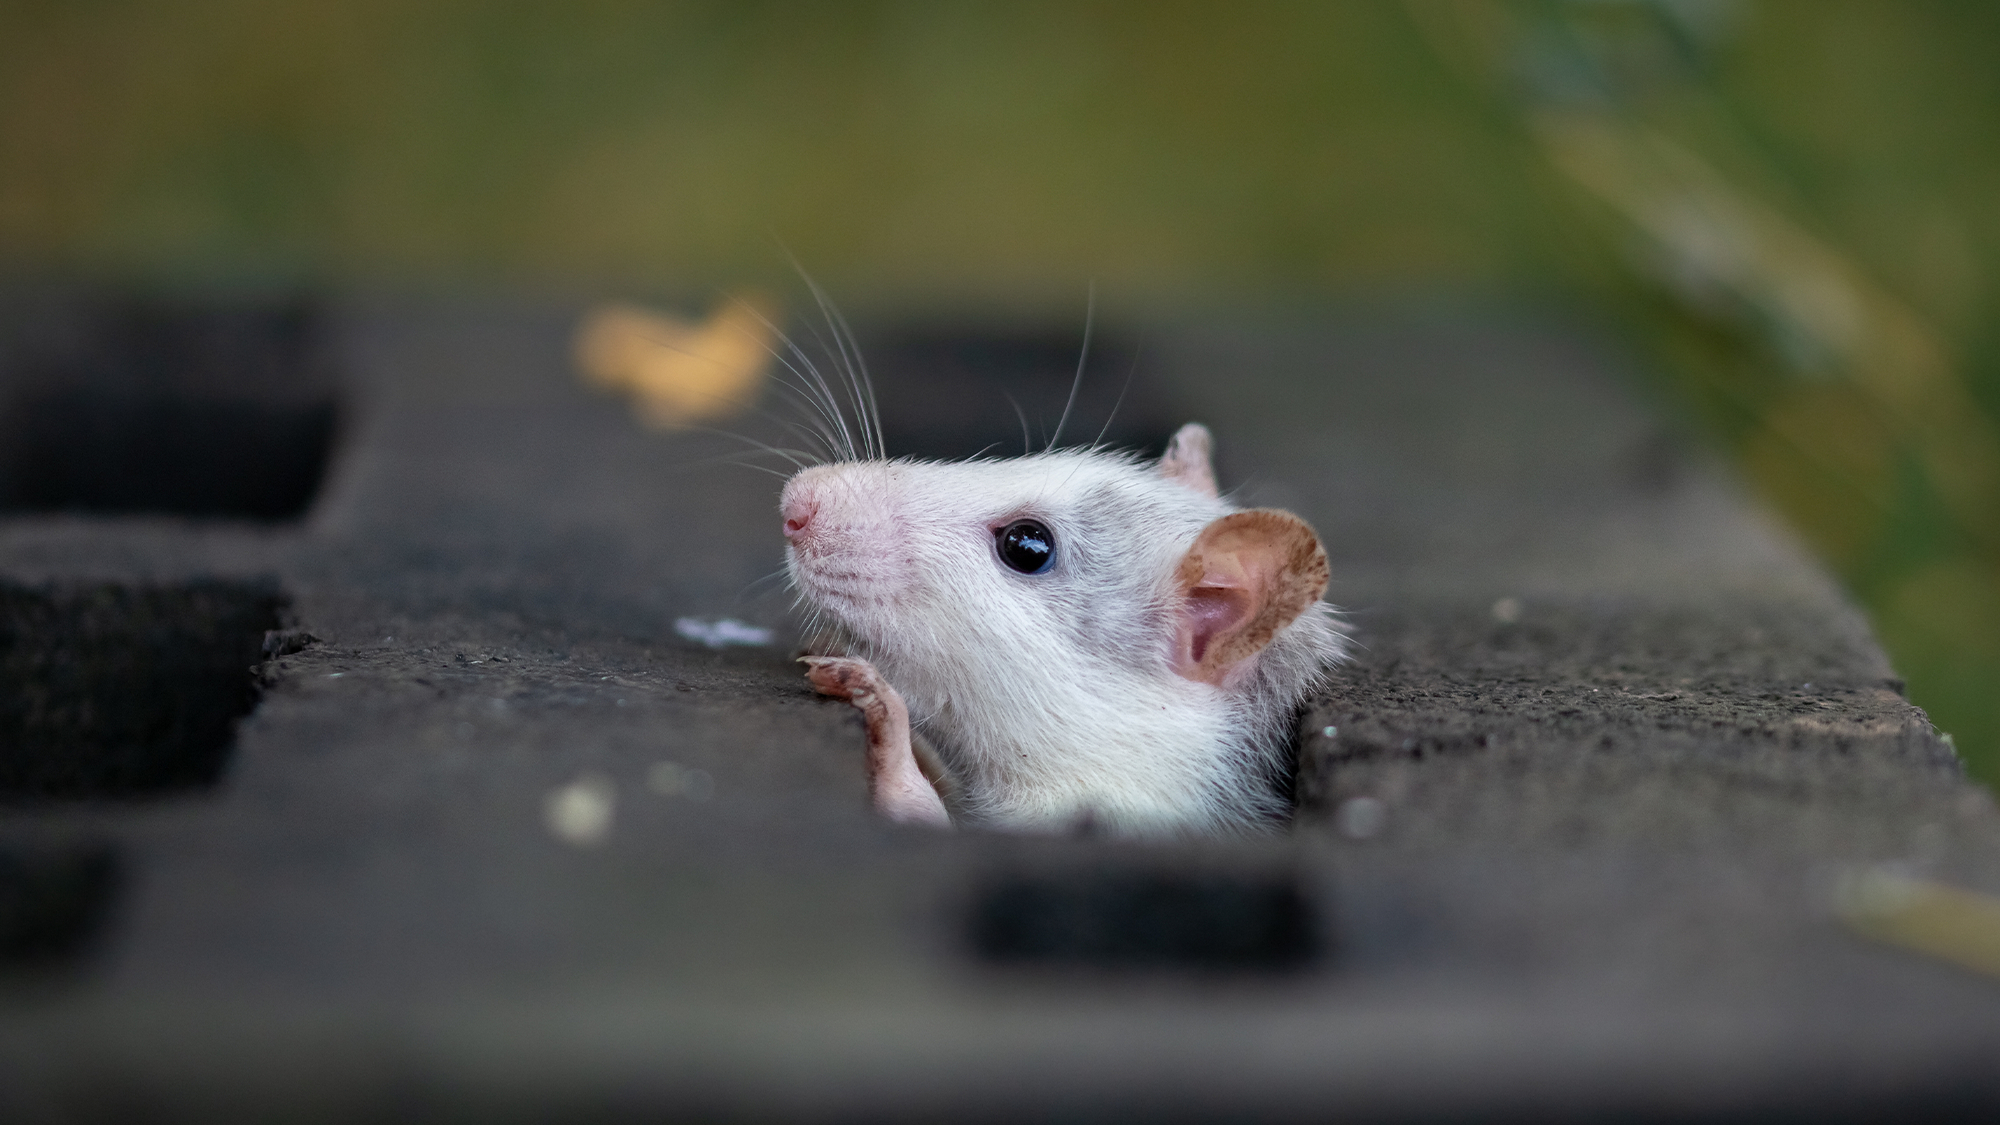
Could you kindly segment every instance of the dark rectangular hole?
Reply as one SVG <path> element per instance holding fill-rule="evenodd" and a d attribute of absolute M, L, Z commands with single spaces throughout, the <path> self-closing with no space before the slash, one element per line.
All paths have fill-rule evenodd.
<path fill-rule="evenodd" d="M 283 600 L 273 586 L 216 582 L 153 588 L 101 585 L 63 589 L 0 585 L 0 800 L 11 802 L 103 798 L 130 798 L 212 785 L 226 765 L 237 721 L 255 705 L 258 688 L 253 676 L 267 632 L 278 628 Z"/>
<path fill-rule="evenodd" d="M 1101 330 L 1094 334 L 1080 384 L 1076 380 L 1083 339 L 1081 323 L 1072 329 L 1007 331 L 973 328 L 910 328 L 864 332 L 861 347 L 877 396 L 890 455 L 956 459 L 984 452 L 998 456 L 1016 455 L 1024 449 L 1023 417 L 1034 449 L 1040 450 L 1057 426 L 1075 382 L 1077 398 L 1061 434 L 1062 445 L 1085 445 L 1100 436 L 1110 445 L 1162 453 L 1166 439 L 1184 421 L 1143 364 L 1143 356 L 1122 339 Z"/>
<path fill-rule="evenodd" d="M 1308 967 L 1323 956 L 1325 941 L 1312 903 L 1289 876 L 1116 870 L 1011 876 L 991 883 L 976 896 L 969 919 L 970 941 L 978 957 L 993 963 L 1126 970 L 1190 970 L 1198 972 L 1288 972 Z"/>
<path fill-rule="evenodd" d="M 82 846 L 53 849 L 0 848 L 0 972 L 11 976 L 22 972 L 58 969 L 86 954 L 105 928 L 120 881 L 120 870 L 116 855 L 105 846 Z"/>
<path fill-rule="evenodd" d="M 336 436 L 338 413 L 324 317 L 313 303 L 300 300 L 203 304 L 136 299 L 71 299 L 43 301 L 34 309 L 12 308 L 0 322 L 0 509 L 43 512 L 148 513 L 277 521 L 301 516 L 317 494 Z"/>

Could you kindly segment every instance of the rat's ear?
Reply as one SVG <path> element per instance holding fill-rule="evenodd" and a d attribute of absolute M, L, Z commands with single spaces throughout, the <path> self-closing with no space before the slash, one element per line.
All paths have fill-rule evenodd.
<path fill-rule="evenodd" d="M 1159 471 L 1165 476 L 1183 484 L 1206 496 L 1216 497 L 1219 493 L 1211 461 L 1212 437 L 1207 428 L 1198 423 L 1188 423 L 1177 431 L 1158 464 Z"/>
<path fill-rule="evenodd" d="M 1283 629 L 1323 595 L 1330 574 L 1325 552 L 1309 525 L 1293 514 L 1273 509 L 1253 509 L 1221 517 L 1205 527 L 1180 564 L 1175 578 L 1181 594 L 1174 660 L 1175 671 L 1183 677 L 1220 686 L 1235 668 L 1262 650 Z"/>

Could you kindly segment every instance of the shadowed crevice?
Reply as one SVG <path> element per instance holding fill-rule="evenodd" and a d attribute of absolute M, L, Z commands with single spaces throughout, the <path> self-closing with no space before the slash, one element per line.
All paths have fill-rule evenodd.
<path fill-rule="evenodd" d="M 95 798 L 128 798 L 213 785 L 225 770 L 237 720 L 255 706 L 258 689 L 252 669 L 262 658 L 265 633 L 278 627 L 283 598 L 272 585 L 208 582 L 170 587 L 145 588 L 105 585 L 64 588 L 0 587 L 0 799 L 11 802 Z"/>

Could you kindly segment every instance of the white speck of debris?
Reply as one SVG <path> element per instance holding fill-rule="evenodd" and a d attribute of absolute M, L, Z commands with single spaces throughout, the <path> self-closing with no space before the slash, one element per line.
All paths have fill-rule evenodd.
<path fill-rule="evenodd" d="M 711 622 L 691 617 L 682 617 L 675 620 L 674 627 L 679 636 L 699 642 L 711 648 L 719 649 L 731 645 L 762 646 L 770 643 L 773 635 L 771 629 L 752 626 L 736 620 L 727 618 Z"/>
<path fill-rule="evenodd" d="M 1322 737 L 1330 739 L 1337 737 L 1337 726 L 1329 725 L 1322 728 L 1321 733 Z"/>
<path fill-rule="evenodd" d="M 1341 833 L 1353 839 L 1367 839 L 1380 833 L 1386 824 L 1387 810 L 1383 802 L 1373 797 L 1362 796 L 1350 798 L 1341 803 L 1336 812 L 1336 825 Z"/>
<path fill-rule="evenodd" d="M 650 767 L 647 774 L 647 786 L 655 792 L 667 796 L 679 796 L 697 802 L 707 801 L 714 794 L 713 778 L 703 770 L 686 768 L 673 761 L 660 761 Z"/>
<path fill-rule="evenodd" d="M 598 845 L 607 839 L 612 826 L 615 800 L 615 787 L 610 779 L 600 774 L 585 774 L 569 784 L 551 790 L 544 801 L 544 820 L 551 834 L 563 842 L 582 847 Z"/>
<path fill-rule="evenodd" d="M 340 678 L 346 674 L 343 672 L 328 673 L 326 678 Z"/>
<path fill-rule="evenodd" d="M 1518 598 L 1507 596 L 1496 600 L 1491 607 L 1491 613 L 1495 620 L 1502 623 L 1515 623 L 1520 619 L 1522 611 L 1522 604 Z"/>

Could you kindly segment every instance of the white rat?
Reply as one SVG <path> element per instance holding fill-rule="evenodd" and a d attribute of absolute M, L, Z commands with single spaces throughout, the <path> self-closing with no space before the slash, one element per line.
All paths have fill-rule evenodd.
<path fill-rule="evenodd" d="M 948 463 L 901 460 L 853 460 L 807 467 L 790 478 L 781 499 L 791 582 L 826 630 L 816 649 L 844 654 L 805 657 L 813 687 L 859 707 L 866 721 L 871 799 L 879 813 L 902 822 L 1058 829 L 1084 824 L 1123 834 L 1247 831 L 1282 820 L 1288 810 L 1281 791 L 1295 710 L 1345 648 L 1333 609 L 1321 601 L 1328 577 L 1327 557 L 1310 527 L 1294 514 L 1270 509 L 1239 510 L 1218 495 L 1205 427 L 1183 426 L 1159 462 L 1100 450 L 1059 450 L 1006 459 Z"/>

